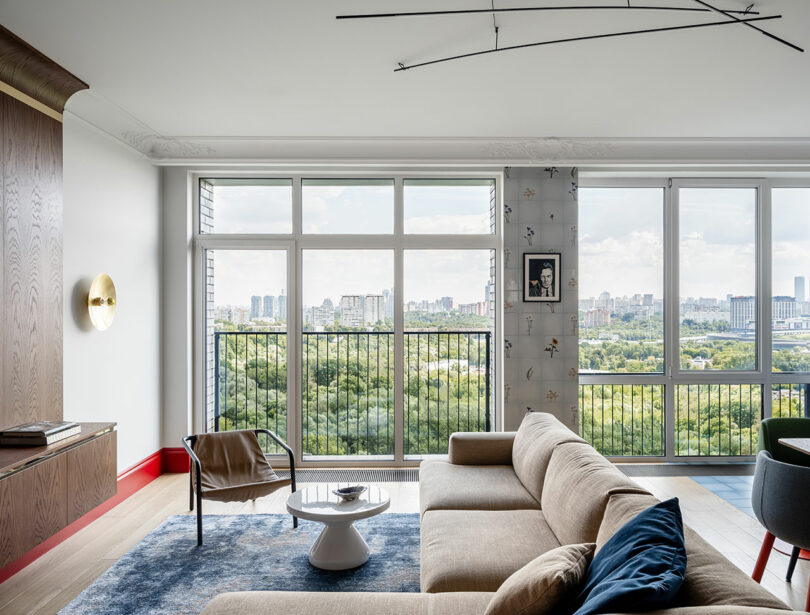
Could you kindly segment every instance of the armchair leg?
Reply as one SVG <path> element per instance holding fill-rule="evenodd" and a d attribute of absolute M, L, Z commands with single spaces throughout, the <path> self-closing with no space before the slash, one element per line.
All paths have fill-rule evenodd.
<path fill-rule="evenodd" d="M 192 474 L 193 470 L 193 466 L 190 466 L 189 479 L 189 511 L 194 511 L 194 495 L 193 476 Z"/>
<path fill-rule="evenodd" d="M 197 543 L 200 547 L 203 543 L 202 517 L 201 500 L 201 495 L 199 492 L 197 495 Z"/>
<path fill-rule="evenodd" d="M 753 580 L 760 583 L 767 564 L 775 540 L 775 536 L 769 532 L 766 532 L 755 566 L 752 576 Z"/>
<path fill-rule="evenodd" d="M 801 550 L 798 546 L 794 546 L 791 554 L 789 564 L 787 569 L 786 578 L 786 582 L 791 582 L 793 573 Z"/>
<path fill-rule="evenodd" d="M 296 528 L 298 527 L 298 518 L 295 516 L 293 516 L 293 527 Z"/>

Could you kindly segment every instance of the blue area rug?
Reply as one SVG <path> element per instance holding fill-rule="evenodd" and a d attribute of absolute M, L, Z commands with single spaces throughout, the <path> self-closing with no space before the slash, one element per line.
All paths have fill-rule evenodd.
<path fill-rule="evenodd" d="M 690 478 L 708 490 L 717 495 L 753 518 L 755 516 L 752 508 L 751 499 L 753 476 L 691 476 Z"/>
<path fill-rule="evenodd" d="M 198 614 L 215 595 L 227 591 L 262 590 L 321 591 L 368 591 L 419 592 L 419 514 L 383 514 L 354 523 L 369 545 L 372 555 L 365 565 L 348 571 L 325 571 L 312 567 L 308 561 L 308 551 L 324 525 L 299 519 L 299 529 L 293 529 L 290 515 L 216 515 L 204 516 L 204 546 L 196 547 L 196 517 L 188 515 L 172 516 L 125 555 L 66 607 L 60 611 L 61 615 L 100 613 L 107 615 L 129 615 Z"/>

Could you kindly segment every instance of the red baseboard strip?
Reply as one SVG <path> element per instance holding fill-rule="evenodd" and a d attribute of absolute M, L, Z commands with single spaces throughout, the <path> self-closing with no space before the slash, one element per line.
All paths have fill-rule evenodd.
<path fill-rule="evenodd" d="M 0 569 L 0 584 L 62 542 L 88 525 L 138 491 L 163 473 L 188 472 L 189 459 L 187 454 L 183 448 L 163 448 L 119 474 L 117 480 L 117 494 L 84 515 L 14 561 Z"/>
<path fill-rule="evenodd" d="M 185 473 L 189 472 L 190 459 L 185 449 L 180 446 L 175 448 L 166 448 L 162 449 L 162 473 Z"/>

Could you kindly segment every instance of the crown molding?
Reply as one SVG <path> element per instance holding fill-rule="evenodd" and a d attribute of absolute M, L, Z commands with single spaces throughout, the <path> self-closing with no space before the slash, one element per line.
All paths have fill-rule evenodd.
<path fill-rule="evenodd" d="M 70 112 L 145 156 L 158 166 L 193 166 L 208 165 L 231 166 L 357 166 L 482 167 L 558 165 L 598 168 L 661 168 L 675 166 L 682 168 L 776 169 L 787 168 L 796 171 L 810 171 L 810 137 L 784 138 L 574 138 L 548 137 L 525 138 L 439 137 L 240 137 L 170 136 L 162 135 L 90 88 L 78 93 L 67 103 Z"/>
<path fill-rule="evenodd" d="M 7 94 L 59 121 L 67 100 L 77 92 L 88 88 L 87 84 L 4 27 L 0 24 L 0 81 L 3 85 L 2 91 Z"/>

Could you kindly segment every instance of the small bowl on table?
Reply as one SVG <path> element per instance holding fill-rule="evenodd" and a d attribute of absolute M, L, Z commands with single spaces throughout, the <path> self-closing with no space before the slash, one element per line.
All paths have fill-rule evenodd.
<path fill-rule="evenodd" d="M 338 496 L 344 502 L 350 502 L 354 501 L 363 493 L 367 490 L 367 487 L 362 485 L 352 485 L 354 486 L 349 486 L 332 490 L 332 493 Z"/>

